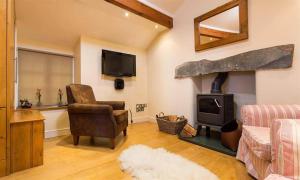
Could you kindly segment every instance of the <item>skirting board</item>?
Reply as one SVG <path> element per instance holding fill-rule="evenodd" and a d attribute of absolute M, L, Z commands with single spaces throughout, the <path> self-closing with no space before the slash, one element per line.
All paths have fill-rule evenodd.
<path fill-rule="evenodd" d="M 137 123 L 149 121 L 151 120 L 151 117 L 149 116 L 142 116 L 140 117 L 135 117 L 132 119 L 134 123 Z M 130 124 L 130 120 L 129 118 L 129 122 Z"/>
<path fill-rule="evenodd" d="M 70 129 L 68 128 L 63 128 L 65 129 L 50 130 L 46 130 L 45 132 L 45 136 L 46 140 L 47 138 L 51 138 L 60 136 L 72 134 L 70 133 Z"/>
<path fill-rule="evenodd" d="M 147 117 L 150 119 L 147 121 L 154 122 L 156 123 L 156 118 L 152 116 Z"/>
<path fill-rule="evenodd" d="M 68 135 L 71 134 L 69 128 L 63 128 L 65 129 L 50 130 L 46 130 L 45 132 L 45 136 L 46 140 L 48 138 L 52 138 L 60 136 Z M 133 122 L 135 123 L 139 123 L 148 121 L 152 121 L 152 118 L 149 116 L 143 116 L 141 117 L 137 117 L 133 118 Z M 130 119 L 129 120 L 130 122 Z"/>

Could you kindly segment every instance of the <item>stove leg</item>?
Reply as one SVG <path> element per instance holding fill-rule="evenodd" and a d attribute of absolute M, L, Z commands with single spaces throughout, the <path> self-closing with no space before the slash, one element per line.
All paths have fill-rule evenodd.
<path fill-rule="evenodd" d="M 198 125 L 197 129 L 197 133 L 196 136 L 200 136 L 201 135 L 202 125 Z"/>
<path fill-rule="evenodd" d="M 206 126 L 206 137 L 210 137 L 210 127 Z"/>

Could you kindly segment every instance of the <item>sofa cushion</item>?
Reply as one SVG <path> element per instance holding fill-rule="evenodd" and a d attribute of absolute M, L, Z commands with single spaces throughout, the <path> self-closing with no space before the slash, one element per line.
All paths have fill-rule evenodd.
<path fill-rule="evenodd" d="M 250 151 L 251 151 L 259 158 L 269 161 L 271 161 L 271 152 L 270 133 L 270 128 L 265 127 L 247 126 L 244 125 L 243 128 L 243 134 L 245 142 L 248 146 Z"/>
<path fill-rule="evenodd" d="M 123 123 L 123 122 L 128 120 L 128 111 L 126 110 L 114 110 L 113 113 L 113 115 L 117 123 L 119 124 Z"/>

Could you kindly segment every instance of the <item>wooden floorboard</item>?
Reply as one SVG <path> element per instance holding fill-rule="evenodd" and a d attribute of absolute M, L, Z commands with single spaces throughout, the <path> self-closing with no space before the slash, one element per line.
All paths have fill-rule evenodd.
<path fill-rule="evenodd" d="M 180 140 L 175 136 L 159 132 L 156 124 L 154 123 L 147 122 L 130 125 L 128 129 L 128 136 L 124 139 L 122 134 L 117 139 L 117 145 L 115 150 L 111 150 L 110 148 L 109 140 L 101 138 L 96 138 L 94 144 L 91 144 L 89 137 L 81 138 L 78 146 L 73 146 L 71 136 L 66 136 L 45 140 L 44 164 L 45 165 L 16 173 L 2 179 L 23 179 L 37 180 L 44 179 L 107 179 L 111 180 L 118 179 L 131 179 L 130 175 L 121 171 L 119 166 L 118 157 L 122 151 L 132 145 L 139 144 L 144 144 L 155 148 L 162 147 L 172 152 L 180 155 L 205 167 L 217 175 L 220 179 L 229 180 L 245 180 L 252 179 L 247 173 L 244 165 L 233 157 L 217 152 Z"/>

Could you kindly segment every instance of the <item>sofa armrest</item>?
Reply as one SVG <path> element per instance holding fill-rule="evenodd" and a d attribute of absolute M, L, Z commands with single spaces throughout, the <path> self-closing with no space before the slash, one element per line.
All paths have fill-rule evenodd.
<path fill-rule="evenodd" d="M 125 108 L 125 102 L 123 101 L 97 101 L 97 104 L 102 105 L 108 105 L 112 106 L 113 110 L 124 110 Z"/>
<path fill-rule="evenodd" d="M 300 105 L 246 105 L 241 108 L 241 119 L 243 123 L 243 125 L 253 126 L 266 127 L 270 127 L 273 120 L 276 119 L 300 119 Z"/>
<path fill-rule="evenodd" d="M 299 169 L 300 164 L 299 160 L 300 156 L 300 119 L 278 119 L 273 121 L 271 128 L 271 150 L 272 156 L 271 162 L 272 172 L 292 179 L 300 179 L 300 172 L 296 169 Z"/>
<path fill-rule="evenodd" d="M 92 104 L 85 104 L 73 103 L 75 104 L 68 105 L 68 109 L 69 113 L 78 114 L 101 114 L 112 115 L 113 109 L 110 105 L 106 105 Z"/>

